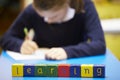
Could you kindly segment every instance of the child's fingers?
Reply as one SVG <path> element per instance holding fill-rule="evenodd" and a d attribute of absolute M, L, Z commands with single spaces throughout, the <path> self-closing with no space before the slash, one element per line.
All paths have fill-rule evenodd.
<path fill-rule="evenodd" d="M 57 60 L 56 59 L 56 57 L 59 55 L 56 53 L 51 53 L 45 56 L 49 59 Z"/>
<path fill-rule="evenodd" d="M 57 50 L 54 48 L 51 49 L 44 54 L 46 54 L 46 58 L 49 59 L 55 59 L 55 55 L 57 54 Z"/>
<path fill-rule="evenodd" d="M 38 49 L 38 45 L 33 41 L 30 41 L 29 40 L 28 45 L 35 50 Z"/>
<path fill-rule="evenodd" d="M 34 51 L 35 50 L 30 47 L 23 47 L 21 51 L 22 54 L 32 54 Z"/>
<path fill-rule="evenodd" d="M 55 55 L 51 55 L 51 58 L 56 60 L 58 56 L 62 55 L 58 53 L 53 54 Z"/>
<path fill-rule="evenodd" d="M 56 56 L 56 60 L 61 60 L 66 59 L 66 57 L 62 55 L 58 55 L 60 56 Z"/>
<path fill-rule="evenodd" d="M 48 59 L 59 60 L 66 59 L 67 57 L 67 55 L 65 51 L 63 50 L 65 49 L 59 48 L 53 48 L 47 52 L 46 55 L 47 60 Z"/>
<path fill-rule="evenodd" d="M 26 47 L 26 51 L 30 54 L 32 54 L 35 50 L 34 49 L 30 47 Z"/>
<path fill-rule="evenodd" d="M 38 47 L 36 43 L 32 41 L 28 40 L 25 40 L 22 45 L 21 48 L 21 53 L 26 54 L 32 54 L 34 51 L 38 49 Z"/>

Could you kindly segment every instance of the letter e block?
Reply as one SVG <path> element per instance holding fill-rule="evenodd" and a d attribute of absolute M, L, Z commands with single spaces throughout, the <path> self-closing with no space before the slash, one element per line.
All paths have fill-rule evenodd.
<path fill-rule="evenodd" d="M 24 65 L 24 77 L 34 77 L 35 76 L 35 72 L 34 74 L 35 70 L 35 66 L 33 65 Z"/>

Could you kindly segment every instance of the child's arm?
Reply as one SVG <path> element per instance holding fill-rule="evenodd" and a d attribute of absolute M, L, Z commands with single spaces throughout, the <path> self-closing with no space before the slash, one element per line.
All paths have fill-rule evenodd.
<path fill-rule="evenodd" d="M 63 47 L 67 54 L 68 58 L 75 57 L 80 57 L 89 56 L 98 55 L 105 54 L 106 49 L 105 38 L 104 40 L 104 35 L 100 22 L 98 15 L 92 1 L 90 0 L 84 0 L 85 4 L 85 14 L 84 12 L 85 16 L 85 26 L 86 34 L 85 34 L 88 40 L 89 39 L 90 39 L 89 42 L 85 41 L 87 42 L 83 42 L 73 46 L 71 45 L 72 46 Z"/>
<path fill-rule="evenodd" d="M 20 49 L 24 41 L 25 36 L 24 31 L 23 31 L 25 26 L 27 26 L 28 30 L 29 29 L 33 28 L 34 24 L 33 26 L 31 22 L 32 18 L 31 20 L 31 15 L 33 11 L 31 7 L 32 6 L 28 6 L 24 11 L 20 13 L 20 14 L 16 19 L 8 30 L 3 36 L 1 40 L 1 43 L 0 43 L 3 49 L 5 50 L 9 50 L 17 52 L 20 52 Z"/>
<path fill-rule="evenodd" d="M 98 15 L 92 2 L 90 1 L 92 0 L 84 0 L 85 2 L 85 14 L 84 12 L 85 18 L 85 26 L 82 26 L 86 29 L 83 31 L 86 31 L 86 35 L 85 33 L 84 36 L 87 37 L 88 41 L 86 41 L 79 43 L 76 45 L 71 45 L 60 48 L 53 48 L 46 53 L 47 58 L 50 59 L 54 59 L 59 60 L 68 58 L 79 57 L 91 56 L 96 55 L 104 54 L 106 49 L 105 41 L 103 32 L 100 22 Z"/>

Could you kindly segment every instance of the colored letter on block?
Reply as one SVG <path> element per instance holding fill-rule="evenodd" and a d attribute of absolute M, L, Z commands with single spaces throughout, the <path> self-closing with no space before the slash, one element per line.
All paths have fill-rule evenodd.
<path fill-rule="evenodd" d="M 58 75 L 58 69 L 57 65 L 48 65 L 46 66 L 47 70 L 46 68 L 47 74 L 46 76 L 51 77 L 57 77 Z"/>
<path fill-rule="evenodd" d="M 15 77 L 22 77 L 23 75 L 23 65 L 25 64 L 13 64 L 12 67 L 12 76 Z"/>
<path fill-rule="evenodd" d="M 100 77 L 104 78 L 105 76 L 105 66 L 103 65 L 96 65 L 94 66 L 94 70 L 93 74 L 94 72 L 94 77 Z"/>
<path fill-rule="evenodd" d="M 55 65 L 47 64 L 43 64 L 31 65 L 17 64 L 13 64 L 12 67 L 12 76 L 15 77 L 82 77 L 86 78 L 95 77 L 104 78 L 105 76 L 105 66 L 103 65 L 98 65 L 88 64 L 76 65 L 70 64 L 72 65 L 66 64 L 53 64 Z"/>
<path fill-rule="evenodd" d="M 70 75 L 70 65 L 68 64 L 59 64 L 58 67 L 58 77 L 69 77 Z"/>
<path fill-rule="evenodd" d="M 34 77 L 35 76 L 35 72 L 34 74 L 35 70 L 35 66 L 33 65 L 24 65 L 24 77 Z"/>
<path fill-rule="evenodd" d="M 93 65 L 89 65 L 85 64 L 87 65 L 84 64 L 82 65 L 81 66 L 81 77 L 93 77 Z"/>
<path fill-rule="evenodd" d="M 39 77 L 40 76 L 44 77 L 45 75 L 46 77 L 46 72 L 47 74 L 46 69 L 46 65 L 40 64 L 39 65 L 35 65 L 35 76 Z"/>
<path fill-rule="evenodd" d="M 70 77 L 80 77 L 81 75 L 81 69 L 80 65 L 71 65 L 70 68 Z"/>

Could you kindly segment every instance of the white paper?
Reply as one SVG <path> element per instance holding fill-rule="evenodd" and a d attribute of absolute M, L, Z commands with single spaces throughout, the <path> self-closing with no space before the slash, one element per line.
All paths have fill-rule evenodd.
<path fill-rule="evenodd" d="M 36 50 L 38 51 L 34 51 L 36 52 L 30 55 L 23 55 L 23 54 L 11 51 L 7 51 L 7 54 L 11 57 L 16 60 L 39 60 L 43 59 L 41 60 L 45 59 L 45 55 L 43 50 Z"/>

